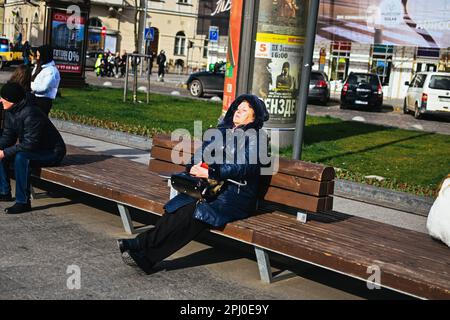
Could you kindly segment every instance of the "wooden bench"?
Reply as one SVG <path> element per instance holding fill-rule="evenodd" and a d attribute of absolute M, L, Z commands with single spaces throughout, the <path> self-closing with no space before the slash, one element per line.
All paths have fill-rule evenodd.
<path fill-rule="evenodd" d="M 267 192 L 263 197 L 260 210 L 249 218 L 230 223 L 218 230 L 212 232 L 254 246 L 262 281 L 272 282 L 268 252 L 274 252 L 365 281 L 369 278 L 371 268 L 376 265 L 381 271 L 381 286 L 419 298 L 440 299 L 450 299 L 450 248 L 433 240 L 425 234 L 366 219 L 331 211 L 334 172 L 332 168 L 281 159 L 279 172 L 268 184 Z M 171 162 L 167 156 L 175 144 L 165 137 L 155 137 L 149 167 L 129 160 L 107 156 L 86 150 L 68 146 L 68 154 L 61 167 L 44 168 L 35 172 L 35 177 L 89 194 L 116 202 L 127 232 L 132 233 L 139 231 L 134 228 L 127 208 L 132 207 L 158 215 L 163 215 L 163 205 L 168 201 L 170 190 L 166 182 L 158 173 L 184 168 Z M 308 212 L 308 223 L 299 222 L 296 215 L 298 211 Z"/>

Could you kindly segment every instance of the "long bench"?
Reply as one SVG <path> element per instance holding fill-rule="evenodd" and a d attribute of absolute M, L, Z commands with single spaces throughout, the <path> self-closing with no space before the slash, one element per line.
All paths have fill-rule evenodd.
<path fill-rule="evenodd" d="M 379 285 L 414 297 L 430 299 L 450 299 L 450 248 L 432 239 L 426 234 L 421 233 L 366 219 L 332 211 L 332 200 L 334 172 L 333 168 L 280 158 L 279 173 L 272 177 L 261 196 L 260 209 L 249 218 L 234 222 L 211 232 L 254 246 L 262 281 L 269 282 L 273 280 L 268 253 L 273 252 L 344 274 L 366 282 L 374 265 L 381 271 Z M 183 166 L 171 162 L 169 155 L 175 145 L 167 136 L 154 137 L 149 167 L 130 160 L 108 156 L 68 145 L 68 154 L 61 167 L 42 168 L 33 174 L 37 178 L 116 202 L 127 233 L 140 232 L 133 227 L 128 209 L 132 207 L 157 215 L 164 214 L 163 206 L 169 199 L 170 189 L 160 173 L 183 170 Z M 306 223 L 298 221 L 298 212 L 308 215 Z"/>

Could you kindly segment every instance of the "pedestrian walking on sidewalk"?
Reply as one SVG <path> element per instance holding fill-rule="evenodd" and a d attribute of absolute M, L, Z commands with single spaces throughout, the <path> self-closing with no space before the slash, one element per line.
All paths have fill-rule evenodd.
<path fill-rule="evenodd" d="M 53 60 L 53 50 L 51 46 L 47 45 L 43 45 L 37 49 L 36 54 L 37 64 L 32 72 L 31 85 L 31 89 L 36 97 L 36 102 L 37 104 L 47 116 L 51 110 L 53 101 L 56 97 L 60 81 L 60 74 Z"/>
<path fill-rule="evenodd" d="M 66 154 L 65 144 L 60 134 L 46 115 L 35 104 L 34 99 L 30 99 L 20 84 L 8 81 L 0 90 L 0 100 L 5 110 L 5 120 L 3 132 L 0 138 L 0 201 L 7 202 L 12 201 L 9 171 L 9 164 L 13 162 L 16 182 L 15 204 L 5 210 L 7 214 L 16 214 L 31 211 L 30 193 L 31 167 L 58 166 Z"/>
<path fill-rule="evenodd" d="M 210 154 L 212 145 L 217 150 L 217 140 L 205 141 L 186 167 L 186 172 L 195 177 L 220 181 L 225 181 L 221 190 L 215 198 L 207 200 L 198 200 L 182 192 L 164 205 L 165 213 L 158 221 L 153 229 L 139 235 L 133 239 L 119 239 L 118 244 L 124 262 L 129 265 L 136 266 L 149 273 L 154 265 L 177 251 L 194 239 L 203 230 L 222 227 L 229 222 L 245 218 L 255 211 L 257 198 L 258 186 L 260 182 L 261 166 L 259 158 L 260 136 L 260 130 L 269 117 L 264 101 L 253 95 L 241 95 L 232 103 L 218 129 L 223 138 L 223 154 L 215 155 L 222 160 L 214 161 L 205 159 L 203 155 Z M 226 140 L 230 132 L 234 132 L 240 129 L 245 140 L 235 146 L 235 139 Z M 236 159 L 235 163 L 223 162 L 224 158 L 229 159 Z M 239 155 L 245 155 L 245 161 L 238 160 Z M 194 163 L 194 159 L 203 159 L 201 163 Z M 209 152 L 204 150 L 208 148 Z"/>
<path fill-rule="evenodd" d="M 157 56 L 158 74 L 158 81 L 163 82 L 164 82 L 165 70 L 166 63 L 167 59 L 164 50 L 161 50 L 159 55 Z"/>
<path fill-rule="evenodd" d="M 24 65 L 29 66 L 31 63 L 30 58 L 31 54 L 32 56 L 31 47 L 28 41 L 25 41 L 25 42 L 22 49 L 22 53 L 23 57 Z"/>

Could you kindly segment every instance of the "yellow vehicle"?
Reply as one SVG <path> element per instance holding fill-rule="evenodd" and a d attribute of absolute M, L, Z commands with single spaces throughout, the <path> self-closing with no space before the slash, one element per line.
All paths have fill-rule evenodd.
<path fill-rule="evenodd" d="M 21 49 L 17 49 L 15 50 L 11 44 L 11 43 L 8 38 L 2 37 L 0 37 L 0 69 L 2 69 L 6 66 L 8 66 L 12 64 L 19 64 L 23 63 L 23 56 L 22 51 Z"/>

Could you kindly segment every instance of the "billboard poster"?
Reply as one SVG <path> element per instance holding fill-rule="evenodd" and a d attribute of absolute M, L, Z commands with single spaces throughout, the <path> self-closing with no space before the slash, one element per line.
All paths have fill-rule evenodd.
<path fill-rule="evenodd" d="M 284 35 L 265 33 L 258 33 L 256 37 L 256 43 L 253 84 L 252 87 L 253 94 L 255 94 L 265 101 L 267 107 L 270 114 L 270 118 L 269 123 L 287 124 L 295 122 L 295 104 L 298 93 L 300 74 L 300 63 L 303 51 L 303 46 L 304 38 L 296 36 Z"/>
<path fill-rule="evenodd" d="M 69 28 L 67 25 L 67 20 L 72 16 L 65 11 L 59 10 L 53 10 L 51 17 L 51 43 L 53 50 L 54 60 L 59 71 L 63 73 L 82 73 L 82 65 L 83 61 L 82 57 L 84 41 L 85 27 L 85 17 L 81 16 L 76 27 Z"/>
<path fill-rule="evenodd" d="M 295 123 L 296 117 L 296 99 L 298 94 L 301 71 L 300 65 L 303 58 L 303 48 L 308 10 L 308 1 L 302 0 L 260 0 L 257 30 L 255 37 L 255 46 L 251 88 L 252 93 L 264 100 L 270 114 L 270 118 L 266 125 L 272 127 L 288 127 Z"/>
<path fill-rule="evenodd" d="M 224 85 L 223 104 L 223 115 L 227 110 L 236 97 L 238 71 L 238 67 L 240 44 L 241 39 L 242 23 L 243 1 L 237 0 L 233 0 L 229 21 L 230 26 L 229 28 L 226 69 Z"/>
<path fill-rule="evenodd" d="M 370 44 L 379 44 L 405 46 L 414 46 L 432 48 L 450 48 L 450 21 L 447 16 L 450 11 L 450 0 L 326 0 L 321 0 L 320 5 L 316 42 L 328 40 L 335 41 L 347 41 Z"/>

